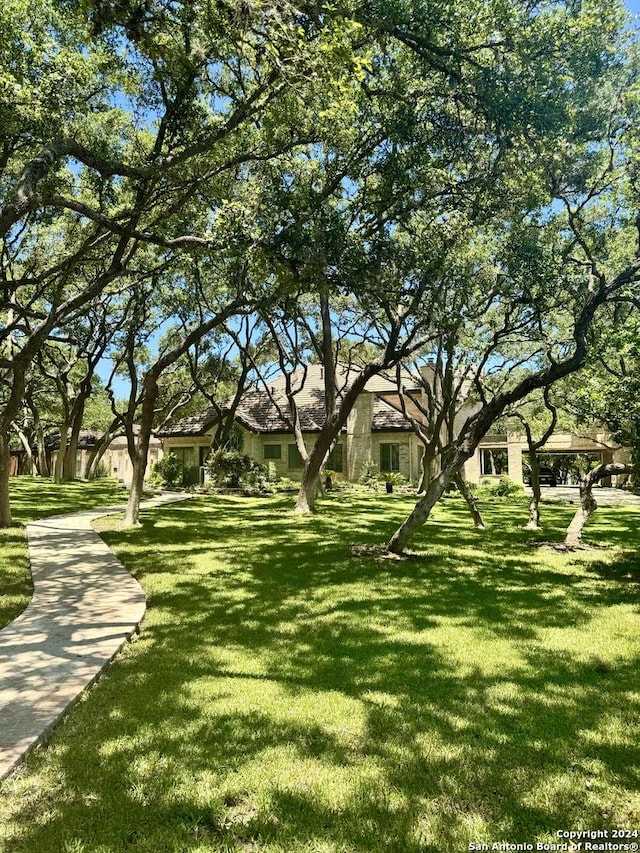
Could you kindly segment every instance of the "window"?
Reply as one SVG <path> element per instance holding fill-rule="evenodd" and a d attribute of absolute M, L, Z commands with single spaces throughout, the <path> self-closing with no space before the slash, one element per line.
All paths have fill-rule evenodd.
<path fill-rule="evenodd" d="M 168 451 L 176 456 L 184 469 L 192 467 L 194 463 L 194 447 L 171 447 Z"/>
<path fill-rule="evenodd" d="M 497 475 L 508 474 L 508 454 L 506 449 L 502 448 L 496 448 L 492 449 L 483 449 L 481 456 L 481 473 L 485 475 Z"/>
<path fill-rule="evenodd" d="M 343 473 L 343 444 L 337 444 L 330 453 L 327 460 L 326 467 L 327 469 L 335 471 L 338 473 Z"/>
<path fill-rule="evenodd" d="M 399 472 L 400 468 L 399 459 L 399 455 L 400 445 L 396 443 L 380 443 L 380 472 Z"/>
<path fill-rule="evenodd" d="M 291 469 L 299 469 L 304 467 L 304 461 L 296 445 L 294 444 L 288 444 L 288 467 Z"/>
<path fill-rule="evenodd" d="M 266 460 L 280 460 L 282 456 L 281 448 L 281 444 L 265 444 L 263 447 L 263 458 Z"/>

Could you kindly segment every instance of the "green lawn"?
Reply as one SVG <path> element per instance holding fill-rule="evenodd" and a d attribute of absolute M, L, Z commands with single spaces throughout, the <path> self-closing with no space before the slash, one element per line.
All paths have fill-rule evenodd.
<path fill-rule="evenodd" d="M 11 503 L 14 526 L 7 530 L 0 530 L 0 628 L 12 621 L 27 606 L 32 593 L 32 589 L 24 530 L 25 525 L 29 522 L 55 514 L 79 511 L 123 502 L 127 496 L 114 480 L 101 480 L 91 483 L 78 482 L 55 485 L 47 478 L 15 477 L 11 479 Z"/>
<path fill-rule="evenodd" d="M 639 577 L 633 549 L 639 538 L 637 509 L 600 510 L 588 531 L 593 540 L 612 544 L 612 549 L 565 555 L 527 545 L 540 535 L 521 531 L 527 508 L 494 503 L 485 510 L 490 527 L 484 534 L 471 529 L 459 499 L 449 497 L 415 543 L 422 556 L 401 562 L 349 557 L 349 543 L 382 541 L 414 503 L 401 495 L 327 497 L 318 517 L 299 519 L 285 511 L 292 499 L 205 498 L 143 514 L 143 529 L 117 532 L 111 519 L 100 523 L 106 540 L 144 585 L 150 603 L 142 632 L 54 734 L 48 748 L 29 757 L 26 767 L 0 787 L 0 850 L 40 853 L 224 853 L 403 853 L 465 851 L 470 843 L 557 841 L 556 830 L 637 827 L 640 822 L 640 682 Z M 573 509 L 548 505 L 544 509 L 548 538 L 560 539 Z"/>

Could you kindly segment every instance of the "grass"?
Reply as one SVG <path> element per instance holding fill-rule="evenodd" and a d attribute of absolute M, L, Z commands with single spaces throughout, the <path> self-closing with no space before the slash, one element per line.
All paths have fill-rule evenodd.
<path fill-rule="evenodd" d="M 402 563 L 349 557 L 349 543 L 386 539 L 413 504 L 406 496 L 343 496 L 325 499 L 318 517 L 298 519 L 285 511 L 291 499 L 204 498 L 143 514 L 142 529 L 118 532 L 112 519 L 101 520 L 104 538 L 144 585 L 150 604 L 141 633 L 53 735 L 48 748 L 31 754 L 24 768 L 0 787 L 0 850 L 40 853 L 179 853 L 459 853 L 473 843 L 557 841 L 557 830 L 636 827 L 640 819 L 640 686 L 639 575 L 635 559 L 640 514 L 634 509 L 601 509 L 587 531 L 611 549 L 565 555 L 528 546 L 539 535 L 522 531 L 527 507 L 496 502 L 484 508 L 490 527 L 484 534 L 469 528 L 466 512 L 457 498 L 446 499 L 415 544 L 423 554 Z M 560 540 L 573 509 L 545 505 L 546 538 Z"/>
<path fill-rule="evenodd" d="M 12 621 L 27 606 L 32 594 L 32 588 L 24 529 L 29 522 L 55 514 L 78 511 L 123 502 L 123 491 L 114 480 L 101 480 L 90 483 L 73 482 L 56 485 L 46 478 L 14 477 L 11 482 L 11 499 L 13 527 L 0 531 L 0 628 Z"/>

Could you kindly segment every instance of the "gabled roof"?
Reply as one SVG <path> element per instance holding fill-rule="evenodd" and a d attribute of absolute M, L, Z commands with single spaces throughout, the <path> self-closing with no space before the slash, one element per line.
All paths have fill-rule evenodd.
<path fill-rule="evenodd" d="M 237 420 L 250 430 L 257 433 L 291 432 L 289 424 L 289 408 L 286 392 L 286 378 L 282 375 L 270 381 L 267 388 L 259 387 L 244 394 L 236 413 Z M 291 378 L 291 387 L 294 392 L 303 432 L 319 432 L 325 420 L 325 408 L 324 369 L 321 365 L 313 364 L 295 372 Z M 382 373 L 371 378 L 364 389 L 373 394 L 372 430 L 411 430 L 410 426 L 402 414 L 377 395 L 397 393 L 395 378 Z M 156 432 L 159 437 L 201 436 L 206 434 L 218 420 L 218 412 L 213 406 L 200 413 L 183 418 L 172 425 Z M 339 399 L 354 380 L 359 371 L 356 367 L 339 366 L 336 377 L 337 393 Z M 405 383 L 415 386 L 415 382 L 406 372 Z"/>

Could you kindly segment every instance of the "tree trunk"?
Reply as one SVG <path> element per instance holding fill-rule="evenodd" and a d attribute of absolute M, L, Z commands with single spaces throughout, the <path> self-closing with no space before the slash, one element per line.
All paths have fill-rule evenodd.
<path fill-rule="evenodd" d="M 418 494 L 422 494 L 426 492 L 433 475 L 433 461 L 434 463 L 433 455 L 429 453 L 425 450 L 421 459 L 421 471 L 420 482 L 418 490 Z"/>
<path fill-rule="evenodd" d="M 321 468 L 341 430 L 345 425 L 349 415 L 359 395 L 364 389 L 370 378 L 380 372 L 381 367 L 375 367 L 371 364 L 359 374 L 349 389 L 344 395 L 338 411 L 326 420 L 311 451 L 306 460 L 302 480 L 295 507 L 294 512 L 301 514 L 312 513 L 315 508 L 315 498 L 317 494 Z"/>
<path fill-rule="evenodd" d="M 62 423 L 60 430 L 60 442 L 54 465 L 53 478 L 54 483 L 58 484 L 62 482 L 66 455 L 67 455 L 67 441 L 69 429 L 69 423 Z"/>
<path fill-rule="evenodd" d="M 92 480 L 96 478 L 97 469 L 112 440 L 115 437 L 107 433 L 103 438 L 98 440 L 90 452 L 85 468 L 84 477 L 88 480 Z"/>
<path fill-rule="evenodd" d="M 453 479 L 459 491 L 467 504 L 473 520 L 475 528 L 485 530 L 486 528 L 483 519 L 475 498 L 464 478 L 462 474 L 458 473 Z"/>
<path fill-rule="evenodd" d="M 117 437 L 123 435 L 124 431 L 120 418 L 116 417 L 102 437 L 98 439 L 89 454 L 85 467 L 84 476 L 87 480 L 91 480 L 95 478 L 97 468 L 113 440 Z"/>
<path fill-rule="evenodd" d="M 583 529 L 592 513 L 597 509 L 597 501 L 592 497 L 591 491 L 582 493 L 582 486 L 581 488 L 581 506 L 576 512 L 566 532 L 565 539 L 565 545 L 569 548 L 579 548 L 583 546 L 582 535 Z"/>
<path fill-rule="evenodd" d="M 297 496 L 294 512 L 297 514 L 309 514 L 315 512 L 315 501 L 318 489 L 319 477 L 318 475 L 315 480 L 309 477 L 304 478 Z"/>
<path fill-rule="evenodd" d="M 529 451 L 529 457 L 531 468 L 531 477 L 532 497 L 529 506 L 529 517 L 524 529 L 535 530 L 541 530 L 540 517 L 540 506 L 541 494 L 539 470 L 540 470 L 538 457 L 536 451 Z"/>
<path fill-rule="evenodd" d="M 11 463 L 9 435 L 4 431 L 0 431 L 0 528 L 7 528 L 12 526 L 12 518 L 9 494 L 10 468 Z"/>
<path fill-rule="evenodd" d="M 79 399 L 74 407 L 74 411 L 68 447 L 63 466 L 63 476 L 65 481 L 72 481 L 76 479 L 77 473 L 77 455 L 80 432 L 84 415 L 85 403 L 85 399 Z"/>
<path fill-rule="evenodd" d="M 327 427 L 332 423 L 327 421 L 306 460 L 301 484 L 294 510 L 296 514 L 306 514 L 315 512 L 315 501 L 319 492 L 320 482 L 320 472 L 330 450 L 334 439 L 334 430 Z"/>
<path fill-rule="evenodd" d="M 407 544 L 421 526 L 427 521 L 433 508 L 442 496 L 447 486 L 455 476 L 455 471 L 445 467 L 430 483 L 425 495 L 416 505 L 414 509 L 405 521 L 393 535 L 387 544 L 387 550 L 392 553 L 402 554 Z"/>
<path fill-rule="evenodd" d="M 38 423 L 34 423 L 35 436 L 37 452 L 38 468 L 40 476 L 44 477 L 49 476 L 49 469 L 45 443 L 43 430 L 39 420 Z"/>
<path fill-rule="evenodd" d="M 130 454 L 133 467 L 133 475 L 130 493 L 123 523 L 124 527 L 135 526 L 139 525 L 139 509 L 143 492 L 150 439 L 153 425 L 155 405 L 159 393 L 157 379 L 154 374 L 148 373 L 144 378 L 144 387 L 145 391 L 140 422 L 140 430 L 134 453 Z"/>
<path fill-rule="evenodd" d="M 633 470 L 633 466 L 621 463 L 609 463 L 600 465 L 585 475 L 580 487 L 581 504 L 574 516 L 566 532 L 564 544 L 568 548 L 578 548 L 583 547 L 582 533 L 585 526 L 592 513 L 597 509 L 597 503 L 592 494 L 592 489 L 595 483 L 604 478 L 615 474 L 628 473 Z"/>
<path fill-rule="evenodd" d="M 34 464 L 32 448 L 28 438 L 22 429 L 14 423 L 13 428 L 19 439 L 23 447 L 25 454 L 25 462 L 23 470 L 18 469 L 18 473 L 33 476 L 34 470 Z"/>
<path fill-rule="evenodd" d="M 127 505 L 123 522 L 123 527 L 133 527 L 139 525 L 139 512 L 144 486 L 144 478 L 146 466 L 141 458 L 139 451 L 134 459 L 132 460 L 133 468 L 132 482 Z"/>

